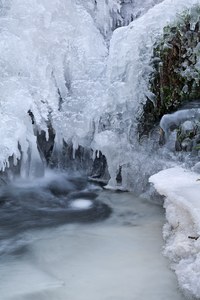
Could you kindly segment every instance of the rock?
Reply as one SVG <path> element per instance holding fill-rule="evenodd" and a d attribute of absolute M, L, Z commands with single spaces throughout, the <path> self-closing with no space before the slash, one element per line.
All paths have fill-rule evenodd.
<path fill-rule="evenodd" d="M 198 134 L 195 136 L 195 140 L 196 144 L 200 144 L 200 134 Z"/>
<path fill-rule="evenodd" d="M 187 152 L 192 151 L 193 146 L 193 142 L 190 138 L 186 138 L 182 141 L 181 146 L 182 150 L 187 151 Z"/>
<path fill-rule="evenodd" d="M 199 69 L 200 63 L 200 52 L 198 51 L 200 35 L 200 22 L 198 17 L 198 5 L 192 11 L 187 11 L 175 22 L 169 25 L 164 28 L 162 38 L 155 45 L 151 63 L 154 70 L 152 73 L 150 81 L 150 89 L 155 97 L 153 102 L 148 97 L 145 104 L 144 103 L 143 111 L 140 117 L 138 128 L 139 136 L 148 135 L 151 130 L 155 125 L 155 123 L 159 122 L 163 115 L 176 111 L 180 107 L 185 103 L 196 99 L 200 99 L 200 91 L 199 87 L 200 79 L 200 74 Z"/>
<path fill-rule="evenodd" d="M 175 145 L 175 150 L 179 152 L 182 151 L 182 147 L 180 141 L 178 140 L 176 140 Z"/>

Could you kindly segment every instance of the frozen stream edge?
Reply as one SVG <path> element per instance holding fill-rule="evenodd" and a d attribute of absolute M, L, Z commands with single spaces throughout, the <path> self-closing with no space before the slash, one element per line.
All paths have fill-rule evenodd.
<path fill-rule="evenodd" d="M 99 198 L 114 208 L 113 216 L 104 222 L 87 225 L 67 225 L 54 229 L 31 232 L 30 241 L 25 252 L 13 258 L 3 257 L 0 263 L 1 274 L 0 283 L 0 294 L 2 300 L 71 300 L 149 300 L 183 300 L 184 298 L 178 291 L 175 276 L 168 266 L 168 261 L 162 256 L 162 249 L 163 243 L 161 233 L 164 220 L 162 208 L 137 198 L 129 193 L 115 193 L 106 191 L 101 193 Z"/>
<path fill-rule="evenodd" d="M 200 232 L 200 189 L 199 174 L 189 171 L 179 167 L 175 167 L 160 172 L 150 177 L 150 182 L 152 182 L 158 192 L 166 197 L 165 204 L 167 223 L 164 227 L 163 232 L 166 244 L 165 249 L 165 253 L 170 259 L 172 261 L 172 265 L 178 278 L 179 284 L 184 291 L 186 295 L 193 296 L 199 299 L 200 297 L 200 238 L 199 240 Z"/>

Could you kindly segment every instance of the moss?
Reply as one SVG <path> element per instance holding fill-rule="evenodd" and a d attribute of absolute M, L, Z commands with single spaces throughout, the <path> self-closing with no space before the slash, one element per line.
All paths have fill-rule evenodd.
<path fill-rule="evenodd" d="M 195 150 L 199 151 L 200 149 L 200 144 L 198 144 L 194 147 L 194 151 Z"/>
<path fill-rule="evenodd" d="M 151 64 L 154 70 L 151 75 L 150 86 L 150 90 L 154 93 L 156 101 L 154 105 L 151 105 L 151 100 L 147 99 L 143 109 L 143 114 L 140 119 L 138 128 L 140 136 L 149 132 L 155 124 L 155 123 L 159 121 L 163 115 L 177 110 L 184 102 L 200 98 L 200 71 L 196 66 L 197 59 L 200 54 L 200 47 L 197 47 L 200 40 L 200 21 L 199 23 L 200 6 L 195 6 L 189 11 L 185 11 L 179 18 L 175 24 L 170 24 L 164 28 L 162 37 L 158 43 L 154 45 L 154 49 Z"/>

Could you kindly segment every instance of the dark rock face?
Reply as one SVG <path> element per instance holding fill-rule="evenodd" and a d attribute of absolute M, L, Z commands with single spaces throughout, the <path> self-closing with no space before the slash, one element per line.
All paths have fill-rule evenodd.
<path fill-rule="evenodd" d="M 52 167 L 55 167 L 63 169 L 67 169 L 73 171 L 78 171 L 84 173 L 86 169 L 88 173 L 87 175 L 91 173 L 93 162 L 93 154 L 92 150 L 85 147 L 80 146 L 79 145 L 77 149 L 73 149 L 73 147 L 72 143 L 66 143 L 63 139 L 63 145 L 61 149 L 53 149 L 53 151 L 49 161 L 49 165 Z"/>
<path fill-rule="evenodd" d="M 154 52 L 151 63 L 153 67 L 154 71 L 152 74 L 150 82 L 150 88 L 155 96 L 154 100 L 147 99 L 143 109 L 143 114 L 139 122 L 138 130 L 140 135 L 146 135 L 161 118 L 165 114 L 176 111 L 184 102 L 196 99 L 200 99 L 200 89 L 199 85 L 200 81 L 200 74 L 198 66 L 200 31 L 200 25 L 199 18 L 196 18 L 200 9 L 198 5 L 190 11 L 184 13 L 176 23 L 165 27 L 162 39 L 155 45 Z"/>
<path fill-rule="evenodd" d="M 55 135 L 54 131 L 52 127 L 51 123 L 49 123 L 48 126 L 49 139 L 47 141 L 46 136 L 46 135 L 44 131 L 41 131 L 41 133 L 37 133 L 37 143 L 38 149 L 40 153 L 41 156 L 46 160 L 47 164 L 50 162 L 51 157 L 54 145 Z"/>
<path fill-rule="evenodd" d="M 110 177 L 108 171 L 107 161 L 105 156 L 100 151 L 96 151 L 94 156 L 93 154 L 93 150 L 90 148 L 79 146 L 75 151 L 72 144 L 67 144 L 64 140 L 62 149 L 57 152 L 53 151 L 48 163 L 51 167 L 55 167 L 69 170 L 73 172 L 77 171 L 82 174 L 90 177 L 91 181 L 97 181 L 100 183 L 105 184 L 109 181 Z"/>

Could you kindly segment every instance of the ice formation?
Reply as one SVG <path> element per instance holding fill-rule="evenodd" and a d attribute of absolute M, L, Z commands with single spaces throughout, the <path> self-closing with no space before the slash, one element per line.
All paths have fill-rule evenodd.
<path fill-rule="evenodd" d="M 159 193 L 166 197 L 165 204 L 167 223 L 164 227 L 163 233 L 166 242 L 165 253 L 173 263 L 173 267 L 178 278 L 179 283 L 181 287 L 187 295 L 192 295 L 199 299 L 200 295 L 200 220 L 199 216 L 200 212 L 200 201 L 199 196 L 200 188 L 199 175 L 178 167 L 173 168 L 162 171 L 150 177 L 150 182 L 152 182 Z"/>
<path fill-rule="evenodd" d="M 148 77 L 151 71 L 149 63 L 154 43 L 165 25 L 176 18 L 177 13 L 191 6 L 197 1 L 172 1 L 166 0 L 159 4 L 160 1 L 147 0 L 141 5 L 140 1 L 123 1 L 112 0 L 84 1 L 58 0 L 51 3 L 47 0 L 37 1 L 15 0 L 17 1 L 1 1 L 0 5 L 1 9 L 0 26 L 1 34 L 0 49 L 1 53 L 0 90 L 1 97 L 0 110 L 0 140 L 0 167 L 3 171 L 9 164 L 9 158 L 13 157 L 15 165 L 22 158 L 21 174 L 25 176 L 29 173 L 34 174 L 34 170 L 27 172 L 27 159 L 29 166 L 34 165 L 34 161 L 41 165 L 36 143 L 36 132 L 45 131 L 48 140 L 47 122 L 50 120 L 56 135 L 56 147 L 61 147 L 63 139 L 68 143 L 72 143 L 75 151 L 79 145 L 101 151 L 106 156 L 111 177 L 110 185 L 116 185 L 115 177 L 120 165 L 122 166 L 123 184 L 130 185 L 131 177 L 135 170 L 132 164 L 135 155 L 134 150 L 136 142 L 135 132 L 136 116 L 140 111 L 141 105 L 145 100 L 145 95 L 149 94 L 148 87 Z M 135 17 L 142 15 L 126 27 L 115 30 L 111 38 L 112 30 L 118 27 L 117 22 L 122 19 L 128 24 L 131 20 L 127 12 L 132 10 L 136 13 Z M 27 112 L 31 112 L 34 117 L 34 126 L 32 120 Z M 141 171 L 138 165 L 137 172 Z"/>
<path fill-rule="evenodd" d="M 154 43 L 160 35 L 164 26 L 177 18 L 177 14 L 190 7 L 198 1 L 161 1 L 145 0 L 141 6 L 140 1 L 125 1 L 111 0 L 85 1 L 57 0 L 50 4 L 48 0 L 36 1 L 15 0 L 17 1 L 1 1 L 0 5 L 1 9 L 0 26 L 1 33 L 0 48 L 1 53 L 0 64 L 0 92 L 1 96 L 0 111 L 1 116 L 0 121 L 1 130 L 0 135 L 0 167 L 3 171 L 13 157 L 15 165 L 21 159 L 21 175 L 35 174 L 35 170 L 27 171 L 28 166 L 42 165 L 36 145 L 36 133 L 43 130 L 48 140 L 47 123 L 50 121 L 56 134 L 56 148 L 62 147 L 63 138 L 67 143 L 73 143 L 74 151 L 80 146 L 100 151 L 106 156 L 111 179 L 109 185 L 116 186 L 116 173 L 122 166 L 122 177 L 123 185 L 130 188 L 134 174 L 142 171 L 139 163 L 132 164 L 136 159 L 141 162 L 146 152 L 145 148 L 143 156 L 138 154 L 138 148 L 135 128 L 137 124 L 137 116 L 140 112 L 146 96 L 151 97 L 148 88 L 148 79 L 152 70 L 149 64 L 153 49 Z M 137 18 L 127 26 L 119 28 L 112 32 L 117 26 L 128 24 L 133 18 Z M 135 13 L 135 17 L 127 14 L 131 11 Z M 35 116 L 33 120 L 28 112 Z"/>

